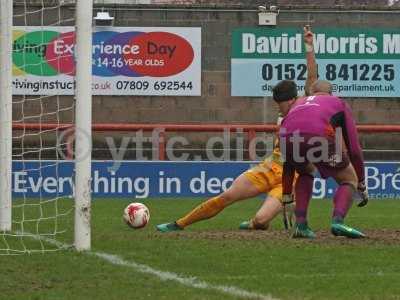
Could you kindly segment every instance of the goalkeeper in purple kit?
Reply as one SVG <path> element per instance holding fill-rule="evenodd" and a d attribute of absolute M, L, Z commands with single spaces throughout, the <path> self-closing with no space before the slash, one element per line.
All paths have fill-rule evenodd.
<path fill-rule="evenodd" d="M 285 80 L 280 82 L 274 87 L 273 96 L 284 118 L 279 135 L 281 140 L 281 151 L 284 157 L 284 164 L 282 177 L 283 191 L 283 203 L 292 203 L 292 184 L 295 171 L 299 174 L 295 187 L 294 196 L 296 200 L 295 211 L 296 224 L 293 233 L 293 237 L 315 238 L 315 234 L 308 226 L 307 217 L 308 205 L 312 194 L 314 175 L 317 168 L 323 178 L 333 177 L 339 185 L 334 195 L 333 203 L 334 207 L 332 218 L 331 231 L 334 235 L 346 236 L 352 238 L 365 237 L 363 233 L 344 224 L 344 220 L 352 203 L 353 193 L 358 190 L 362 200 L 358 206 L 363 206 L 369 201 L 365 186 L 364 165 L 362 151 L 359 144 L 357 131 L 350 108 L 344 101 L 325 92 L 319 93 L 319 87 L 329 85 L 326 81 L 316 81 L 311 88 L 313 96 L 297 99 L 297 87 L 294 82 Z M 344 139 L 345 147 L 341 144 Z"/>

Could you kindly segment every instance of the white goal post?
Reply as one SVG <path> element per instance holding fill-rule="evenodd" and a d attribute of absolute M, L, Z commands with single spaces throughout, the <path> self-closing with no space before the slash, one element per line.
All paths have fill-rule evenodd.
<path fill-rule="evenodd" d="M 77 0 L 76 11 L 76 58 L 77 62 L 76 75 L 76 124 L 75 137 L 76 143 L 75 148 L 76 158 L 75 203 L 75 246 L 77 250 L 86 250 L 90 249 L 91 236 L 90 225 L 91 203 L 91 146 L 92 138 L 91 134 L 92 118 L 92 16 L 93 0 Z"/>
<path fill-rule="evenodd" d="M 12 77 L 12 33 L 13 5 L 12 0 L 0 0 L 0 68 L 1 72 L 0 83 L 0 231 L 10 231 L 12 226 L 11 215 L 11 190 L 12 158 Z"/>
<path fill-rule="evenodd" d="M 64 240 L 59 244 L 72 243 L 77 251 L 91 250 L 91 230 L 90 225 L 91 209 L 92 95 L 92 21 L 93 0 L 75 0 L 75 17 L 64 22 L 69 25 L 75 19 L 75 42 L 74 55 L 76 64 L 75 75 L 76 86 L 74 100 L 69 106 L 63 106 L 61 102 L 65 100 L 56 95 L 20 95 L 14 99 L 12 94 L 14 69 L 20 68 L 16 71 L 19 77 L 32 67 L 43 68 L 43 61 L 35 62 L 36 66 L 30 61 L 27 53 L 35 47 L 39 49 L 45 45 L 44 32 L 34 46 L 31 39 L 19 36 L 29 35 L 29 22 L 37 13 L 41 18 L 41 27 L 45 30 L 46 26 L 63 26 L 61 8 L 66 3 L 62 0 L 48 2 L 53 6 L 49 8 L 44 0 L 38 10 L 38 3 L 33 4 L 34 9 L 29 10 L 30 0 L 15 1 L 11 0 L 0 0 L 0 7 L 0 185 L 0 254 L 19 254 L 51 251 L 60 249 L 47 248 L 48 239 L 57 240 L 57 236 L 67 231 L 71 233 L 72 226 L 67 225 L 61 229 L 61 218 L 67 217 L 72 218 L 72 210 L 74 210 L 73 233 L 73 242 Z M 60 132 L 59 128 L 47 130 L 41 128 L 40 123 L 48 117 L 54 118 L 56 123 L 61 124 L 62 114 L 68 113 L 73 116 L 75 139 L 74 173 L 70 179 L 74 200 L 73 209 L 68 198 L 56 192 L 52 199 L 48 199 L 40 193 L 39 199 L 30 199 L 25 194 L 17 199 L 12 199 L 13 161 L 17 161 L 24 172 L 35 171 L 41 179 L 43 170 L 52 166 L 57 177 L 59 166 L 67 162 L 57 154 Z M 30 133 L 25 130 L 24 123 L 33 122 L 30 120 L 38 120 L 40 132 Z M 50 13 L 57 13 L 58 20 L 49 24 L 44 17 Z M 20 29 L 13 33 L 13 20 L 19 17 L 23 20 L 19 22 Z M 18 120 L 13 119 L 13 105 L 19 105 Z M 17 135 L 12 130 L 13 122 L 19 122 L 21 126 Z M 49 135 L 55 136 L 52 147 L 44 144 Z M 32 111 L 36 111 L 36 115 L 30 115 L 23 109 L 28 105 Z M 36 139 L 38 149 L 33 151 L 29 143 Z M 13 63 L 14 55 L 19 55 L 19 66 Z M 51 158 L 43 158 L 46 151 L 52 151 Z M 32 242 L 28 240 L 35 240 L 40 246 L 31 247 Z M 66 211 L 61 211 L 65 202 L 69 202 Z M 19 13 L 13 12 L 13 5 L 19 7 Z M 18 149 L 13 150 L 13 144 L 19 144 Z M 55 107 L 54 111 L 46 112 L 50 107 Z M 13 48 L 17 40 L 20 44 Z M 31 188 L 23 186 L 24 191 Z M 33 161 L 35 168 L 31 167 Z"/>

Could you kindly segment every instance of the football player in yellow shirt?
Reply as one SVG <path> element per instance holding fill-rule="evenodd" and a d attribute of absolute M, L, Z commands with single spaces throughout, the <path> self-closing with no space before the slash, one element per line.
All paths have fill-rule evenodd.
<path fill-rule="evenodd" d="M 260 208 L 252 219 L 241 223 L 239 229 L 267 229 L 270 221 L 280 213 L 283 209 L 282 200 L 282 178 L 283 164 L 280 151 L 278 147 L 279 143 L 276 141 L 273 153 L 262 162 L 256 166 L 246 171 L 237 177 L 229 188 L 218 196 L 211 198 L 197 206 L 185 216 L 171 223 L 160 224 L 156 226 L 158 231 L 167 232 L 181 230 L 190 225 L 199 221 L 211 218 L 219 213 L 226 207 L 238 201 L 255 197 L 263 193 L 269 194 Z M 317 80 L 317 68 L 313 46 L 313 34 L 310 30 L 309 26 L 304 27 L 304 40 L 308 73 L 305 88 L 306 95 L 307 95 L 311 84 Z M 284 221 L 286 226 L 288 216 L 285 214 Z"/>

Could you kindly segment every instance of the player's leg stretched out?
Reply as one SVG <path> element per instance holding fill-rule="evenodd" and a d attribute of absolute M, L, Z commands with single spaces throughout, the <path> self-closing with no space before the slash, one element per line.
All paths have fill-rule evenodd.
<path fill-rule="evenodd" d="M 211 218 L 219 213 L 226 207 L 237 201 L 257 196 L 261 193 L 256 186 L 247 178 L 245 174 L 242 174 L 236 178 L 231 187 L 221 194 L 215 197 L 209 199 L 196 207 L 186 215 L 172 223 L 161 224 L 156 226 L 159 231 L 166 232 L 180 230 L 190 225 L 199 221 Z"/>
<path fill-rule="evenodd" d="M 282 167 L 270 161 L 267 158 L 266 162 L 262 163 L 255 167 L 245 172 L 235 179 L 231 187 L 221 194 L 215 197 L 209 199 L 196 207 L 186 215 L 174 222 L 157 225 L 157 229 L 162 232 L 166 232 L 180 230 L 192 224 L 202 220 L 208 219 L 216 215 L 226 207 L 238 201 L 254 197 L 262 193 L 269 193 L 269 196 L 257 213 L 256 216 L 249 221 L 243 222 L 240 226 L 241 229 L 267 229 L 269 221 L 273 219 L 282 209 L 282 205 L 280 201 L 282 193 L 281 182 Z"/>

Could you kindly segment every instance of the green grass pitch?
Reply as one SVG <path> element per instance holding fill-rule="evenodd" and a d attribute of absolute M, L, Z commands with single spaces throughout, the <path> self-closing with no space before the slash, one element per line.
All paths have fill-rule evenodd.
<path fill-rule="evenodd" d="M 312 200 L 310 210 L 310 224 L 317 234 L 317 240 L 292 240 L 282 228 L 281 219 L 275 220 L 269 232 L 242 232 L 237 229 L 240 222 L 251 217 L 261 203 L 260 199 L 253 199 L 232 205 L 215 218 L 194 225 L 178 233 L 162 234 L 155 231 L 155 224 L 174 220 L 198 204 L 203 199 L 147 199 L 143 201 L 150 209 L 151 216 L 150 223 L 144 229 L 134 230 L 123 223 L 121 217 L 123 209 L 130 201 L 97 199 L 92 202 L 92 251 L 116 255 L 126 262 L 145 265 L 159 271 L 171 272 L 185 279 L 194 277 L 208 285 L 201 289 L 182 284 L 175 280 L 162 280 L 153 274 L 140 272 L 137 268 L 124 265 L 116 265 L 94 255 L 67 250 L 54 252 L 7 256 L 0 256 L 0 299 L 94 299 L 98 300 L 131 299 L 244 299 L 246 295 L 232 294 L 208 287 L 215 286 L 229 286 L 278 299 L 400 299 L 400 251 L 399 200 L 372 201 L 364 208 L 352 207 L 347 223 L 365 231 L 371 238 L 360 240 L 333 237 L 328 232 L 332 204 L 325 200 Z M 55 211 L 54 203 L 48 203 L 40 209 L 34 206 L 14 211 L 17 220 L 23 217 L 25 230 L 53 233 L 47 228 L 54 228 L 55 221 L 50 218 L 39 223 L 28 221 L 31 215 L 38 214 L 45 218 Z M 28 238 L 21 240 L 11 237 L 0 237 L 0 248 L 14 247 L 20 249 L 24 246 L 40 248 L 41 244 Z M 57 230 L 67 229 L 67 233 L 56 236 L 62 242 L 71 243 L 73 230 L 72 215 L 57 220 Z M 59 214 L 71 207 L 71 200 L 63 200 L 57 206 Z M 19 224 L 15 224 L 15 230 L 21 229 Z M 44 244 L 47 249 L 53 246 Z"/>

